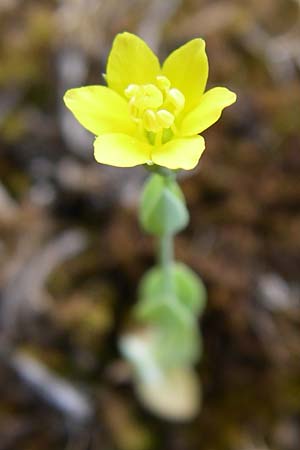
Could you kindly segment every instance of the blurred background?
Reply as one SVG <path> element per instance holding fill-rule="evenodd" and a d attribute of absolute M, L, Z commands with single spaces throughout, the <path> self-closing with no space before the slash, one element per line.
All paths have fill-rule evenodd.
<path fill-rule="evenodd" d="M 0 0 L 0 403 L 0 450 L 298 450 L 300 446 L 300 46 L 300 0 L 151 0 L 42 0 Z M 145 411 L 134 396 L 129 368 L 119 355 L 116 341 L 129 320 L 130 310 L 136 298 L 136 286 L 142 274 L 155 260 L 153 241 L 140 231 L 137 221 L 138 198 L 146 174 L 143 168 L 119 169 L 99 165 L 93 159 L 92 136 L 77 124 L 62 102 L 63 93 L 70 87 L 101 83 L 107 55 L 115 34 L 126 29 L 142 36 L 163 59 L 173 49 L 194 37 L 205 37 L 210 64 L 209 86 L 223 85 L 238 93 L 238 102 L 224 112 L 222 120 L 204 133 L 208 147 L 197 169 L 181 175 L 181 182 L 191 213 L 191 224 L 176 240 L 176 255 L 202 276 L 208 291 L 208 306 L 201 325 L 204 341 L 204 355 L 197 369 L 203 385 L 203 405 L 201 413 L 192 421 L 175 425 L 157 418 Z"/>

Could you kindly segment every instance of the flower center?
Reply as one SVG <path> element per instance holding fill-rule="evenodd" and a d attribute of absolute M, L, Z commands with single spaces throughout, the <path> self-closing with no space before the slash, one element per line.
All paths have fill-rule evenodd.
<path fill-rule="evenodd" d="M 156 77 L 156 83 L 140 85 L 134 84 L 129 84 L 124 92 L 129 101 L 129 109 L 132 120 L 139 126 L 139 128 L 148 139 L 151 144 L 161 142 L 163 138 L 163 134 L 170 136 L 176 132 L 175 123 L 175 118 L 184 107 L 185 102 L 185 98 L 181 91 L 171 87 L 171 84 L 167 77 L 161 75 Z M 169 132 L 165 133 L 165 130 L 169 130 Z"/>

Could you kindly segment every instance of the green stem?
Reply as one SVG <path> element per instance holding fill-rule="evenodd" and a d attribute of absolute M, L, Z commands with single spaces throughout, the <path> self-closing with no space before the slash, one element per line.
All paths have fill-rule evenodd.
<path fill-rule="evenodd" d="M 173 292 L 172 273 L 172 266 L 174 262 L 174 238 L 173 234 L 164 233 L 159 239 L 159 248 L 158 257 L 164 276 L 164 285 L 165 293 L 169 295 Z M 171 170 L 161 168 L 160 174 L 164 176 L 165 182 L 167 184 L 173 179 L 177 177 Z"/>
<path fill-rule="evenodd" d="M 170 294 L 173 290 L 172 281 L 172 267 L 174 260 L 174 248 L 173 235 L 169 234 L 165 234 L 159 238 L 159 251 L 158 253 L 159 263 L 161 266 L 164 276 L 164 286 L 166 294 Z"/>
<path fill-rule="evenodd" d="M 170 179 L 168 178 L 175 179 L 176 177 L 176 171 L 168 169 L 167 168 L 155 165 L 145 165 L 146 170 L 153 173 L 153 172 L 160 175 L 165 177 L 165 179 Z"/>

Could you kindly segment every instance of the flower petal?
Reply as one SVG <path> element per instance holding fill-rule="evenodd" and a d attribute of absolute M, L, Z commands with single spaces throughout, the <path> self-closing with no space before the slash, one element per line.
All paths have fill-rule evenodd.
<path fill-rule="evenodd" d="M 96 161 L 100 163 L 118 167 L 132 167 L 137 165 L 144 164 L 150 161 L 150 154 L 151 148 L 149 144 L 138 140 L 133 137 L 119 133 L 114 133 L 110 134 L 105 134 L 95 139 L 94 146 L 94 153 Z"/>
<path fill-rule="evenodd" d="M 169 56 L 165 61 L 163 65 L 162 72 L 171 82 L 172 87 L 179 89 L 184 95 L 186 100 L 185 111 L 189 111 L 198 104 L 204 91 L 206 85 L 208 74 L 208 62 L 205 50 L 205 41 L 199 38 L 190 41 L 173 52 Z"/>
<path fill-rule="evenodd" d="M 155 77 L 160 73 L 160 65 L 157 57 L 142 39 L 134 35 L 127 32 L 116 35 L 108 60 L 106 78 L 108 86 L 123 95 L 124 95 L 124 89 L 130 84 L 143 84 L 152 83 L 155 81 Z"/>
<path fill-rule="evenodd" d="M 104 86 L 87 86 L 68 90 L 63 98 L 66 105 L 71 111 L 78 121 L 87 129 L 96 135 L 113 132 L 120 132 L 129 133 L 134 131 L 135 127 L 129 115 L 128 106 L 127 102 L 115 92 Z"/>
<path fill-rule="evenodd" d="M 185 116 L 180 126 L 180 134 L 184 136 L 191 136 L 200 133 L 215 123 L 220 117 L 224 108 L 232 104 L 236 101 L 236 94 L 228 89 L 223 87 L 216 87 L 206 92 L 203 96 L 198 106 Z"/>
<path fill-rule="evenodd" d="M 181 168 L 187 170 L 193 169 L 197 164 L 205 148 L 205 142 L 203 136 L 195 136 L 191 138 L 185 138 L 170 140 L 165 144 L 153 150 L 151 155 L 153 163 L 172 169 L 179 169 Z"/>

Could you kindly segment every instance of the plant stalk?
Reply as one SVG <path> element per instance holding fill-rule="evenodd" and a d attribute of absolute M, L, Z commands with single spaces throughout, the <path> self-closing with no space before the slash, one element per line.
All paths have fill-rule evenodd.
<path fill-rule="evenodd" d="M 158 260 L 164 275 L 164 286 L 165 294 L 168 295 L 172 294 L 174 288 L 172 280 L 172 268 L 174 261 L 174 235 L 170 233 L 166 233 L 159 237 L 159 241 L 158 243 L 159 247 L 158 252 Z M 174 176 L 174 174 L 168 170 L 163 173 L 165 179 L 166 185 Z"/>
<path fill-rule="evenodd" d="M 163 273 L 164 279 L 164 289 L 166 294 L 171 294 L 173 290 L 172 275 L 172 267 L 174 260 L 174 248 L 173 235 L 169 234 L 165 234 L 159 238 L 159 248 L 158 255 L 159 263 L 161 267 Z"/>

